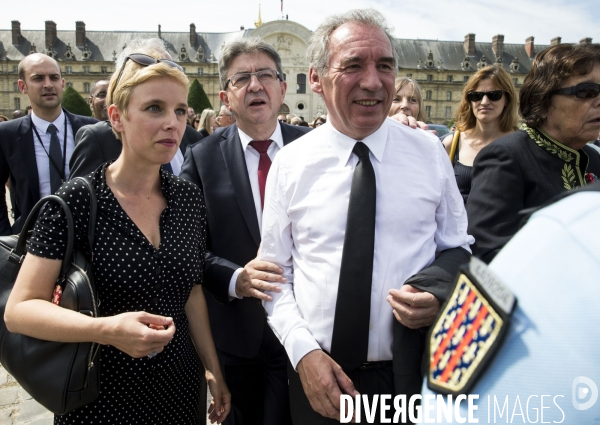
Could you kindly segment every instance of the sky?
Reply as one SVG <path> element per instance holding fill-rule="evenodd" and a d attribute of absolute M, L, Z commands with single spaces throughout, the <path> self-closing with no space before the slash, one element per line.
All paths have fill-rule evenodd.
<path fill-rule="evenodd" d="M 326 16 L 354 8 L 372 7 L 383 13 L 399 38 L 461 41 L 467 33 L 476 33 L 476 41 L 490 42 L 495 34 L 505 35 L 505 43 L 523 43 L 527 37 L 534 36 L 537 44 L 549 44 L 552 37 L 561 36 L 563 42 L 577 43 L 583 37 L 592 37 L 595 42 L 600 42 L 600 15 L 599 0 L 423 0 L 419 1 L 409 0 L 283 0 L 283 14 L 311 30 L 315 29 Z M 98 3 L 76 2 L 72 0 L 27 0 L 25 8 L 12 1 L 3 7 L 0 29 L 10 29 L 12 20 L 20 21 L 22 30 L 42 30 L 47 19 L 57 23 L 58 30 L 75 30 L 75 21 L 85 21 L 87 31 L 156 31 L 160 23 L 163 31 L 188 32 L 190 23 L 194 23 L 198 32 L 224 32 L 237 31 L 240 27 L 253 28 L 258 15 L 259 1 L 251 0 L 228 0 L 206 1 L 179 0 L 175 2 L 155 0 L 107 2 L 106 13 L 102 13 Z M 267 22 L 282 18 L 281 0 L 260 0 L 262 21 Z"/>

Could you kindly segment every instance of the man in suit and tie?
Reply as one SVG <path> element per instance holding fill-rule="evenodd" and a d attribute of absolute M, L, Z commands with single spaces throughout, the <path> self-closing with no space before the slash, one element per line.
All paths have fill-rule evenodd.
<path fill-rule="evenodd" d="M 285 347 L 290 359 L 289 369 L 291 413 L 295 425 L 324 425 L 340 423 L 340 395 L 367 395 L 369 406 L 373 406 L 375 395 L 411 395 L 420 393 L 422 379 L 420 369 L 424 344 L 423 333 L 432 322 L 449 291 L 455 271 L 469 256 L 469 245 L 474 239 L 467 234 L 467 217 L 450 163 L 438 139 L 426 132 L 412 129 L 387 117 L 395 92 L 394 84 L 398 60 L 395 39 L 381 14 L 373 9 L 355 10 L 328 18 L 313 34 L 307 51 L 311 89 L 323 98 L 328 111 L 328 121 L 280 152 L 272 163 L 266 189 L 262 227 L 262 242 L 258 258 L 282 266 L 286 280 L 265 304 L 269 323 Z M 383 407 L 377 411 L 375 423 L 379 423 Z"/>
<path fill-rule="evenodd" d="M 26 56 L 18 65 L 19 78 L 18 83 L 19 90 L 28 96 L 32 107 L 32 113 L 21 118 L 0 124 L 0 178 L 2 188 L 0 195 L 0 235 L 19 234 L 27 216 L 37 201 L 42 197 L 55 192 L 69 177 L 69 160 L 74 148 L 75 135 L 81 126 L 97 122 L 94 118 L 79 116 L 62 109 L 61 104 L 65 84 L 58 63 L 47 55 L 37 53 Z M 9 179 L 15 224 L 10 225 L 5 197 L 5 184 Z"/>
<path fill-rule="evenodd" d="M 277 338 L 267 324 L 261 300 L 271 299 L 263 290 L 276 291 L 279 283 L 283 282 L 280 268 L 267 262 L 254 260 L 261 241 L 260 236 L 265 181 L 272 160 L 282 147 L 306 133 L 310 129 L 280 124 L 277 119 L 277 113 L 283 102 L 287 85 L 283 78 L 280 56 L 271 45 L 259 39 L 250 38 L 236 41 L 224 46 L 219 61 L 221 86 L 220 99 L 236 118 L 236 123 L 194 145 L 187 152 L 180 176 L 197 184 L 203 190 L 207 207 L 208 251 L 203 285 L 214 297 L 207 297 L 212 332 L 219 355 L 225 378 L 232 395 L 232 411 L 224 423 L 239 425 L 285 425 L 291 423 L 287 388 L 286 355 Z"/>
<path fill-rule="evenodd" d="M 70 162 L 71 178 L 86 175 L 94 171 L 104 162 L 114 160 L 120 155 L 122 148 L 122 142 L 116 138 L 109 121 L 104 120 L 94 125 L 82 128 L 76 135 L 75 141 L 76 145 Z M 121 68 L 129 54 L 142 53 L 157 58 L 172 59 L 170 55 L 165 49 L 162 40 L 154 38 L 155 39 L 140 39 L 132 40 L 119 56 L 116 62 L 117 73 Z M 179 175 L 185 151 L 188 146 L 203 138 L 200 133 L 187 125 L 180 145 L 180 149 L 170 163 L 165 165 L 174 175 Z M 102 99 L 94 100 L 93 93 L 89 103 L 101 112 L 106 111 L 106 107 L 101 104 Z M 100 93 L 103 88 L 108 91 L 108 82 L 99 81 L 95 86 Z M 105 85 L 97 85 L 104 82 Z"/>

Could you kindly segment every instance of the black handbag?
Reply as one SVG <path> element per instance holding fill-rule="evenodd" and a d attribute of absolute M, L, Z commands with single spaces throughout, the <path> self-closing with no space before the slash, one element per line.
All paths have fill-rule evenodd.
<path fill-rule="evenodd" d="M 49 195 L 39 201 L 28 216 L 20 235 L 0 237 L 0 363 L 33 398 L 49 410 L 59 415 L 64 414 L 90 403 L 98 397 L 100 381 L 99 376 L 99 344 L 90 342 L 78 343 L 67 343 L 47 341 L 11 332 L 6 329 L 4 315 L 7 299 L 13 287 L 26 252 L 26 244 L 41 207 L 48 202 L 57 202 L 65 212 L 68 230 L 67 245 L 55 293 L 62 291 L 59 306 L 98 318 L 98 300 L 93 278 L 92 265 L 86 254 L 78 249 L 74 249 L 75 231 L 72 213 L 64 200 L 55 195 Z M 77 178 L 90 193 L 91 197 L 88 231 L 89 247 L 93 249 L 96 218 L 96 194 L 91 184 L 87 179 Z"/>

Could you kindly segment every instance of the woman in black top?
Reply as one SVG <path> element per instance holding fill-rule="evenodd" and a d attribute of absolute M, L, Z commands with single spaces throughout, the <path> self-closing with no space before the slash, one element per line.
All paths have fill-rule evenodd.
<path fill-rule="evenodd" d="M 465 204 L 471 188 L 472 170 L 473 161 L 481 149 L 495 140 L 516 130 L 518 119 L 516 111 L 516 96 L 513 84 L 509 75 L 501 66 L 494 65 L 483 68 L 474 74 L 464 88 L 461 100 L 456 115 L 456 133 L 452 133 L 443 139 L 443 143 L 452 160 L 458 186 Z"/>
<path fill-rule="evenodd" d="M 596 139 L 600 130 L 600 44 L 581 45 L 561 44 L 548 48 L 537 55 L 521 89 L 519 109 L 525 123 L 521 130 L 498 140 L 483 149 L 475 159 L 471 193 L 467 205 L 469 221 L 469 233 L 475 237 L 474 253 L 487 262 L 491 261 L 499 250 L 507 243 L 523 224 L 522 210 L 538 207 L 562 192 L 596 181 L 600 175 L 600 154 L 587 143 Z"/>
<path fill-rule="evenodd" d="M 223 422 L 229 411 L 230 395 L 221 373 L 209 325 L 205 300 L 201 286 L 206 240 L 205 208 L 202 193 L 198 187 L 161 169 L 161 165 L 169 162 L 176 152 L 186 127 L 187 93 L 188 81 L 180 67 L 172 61 L 139 54 L 130 54 L 117 76 L 113 75 L 109 86 L 108 111 L 113 130 L 124 146 L 117 161 L 104 164 L 90 176 L 98 198 L 98 214 L 94 247 L 87 247 L 86 233 L 89 211 L 89 194 L 77 180 L 67 182 L 56 192 L 70 205 L 76 225 L 77 242 L 82 249 L 93 254 L 93 269 L 100 301 L 101 317 L 93 318 L 57 306 L 50 302 L 66 244 L 66 223 L 61 209 L 54 205 L 45 208 L 37 222 L 25 260 L 6 307 L 6 323 L 11 331 L 53 341 L 74 342 L 89 341 L 102 344 L 100 359 L 100 394 L 97 400 L 65 415 L 55 417 L 55 424 L 200 424 L 205 422 L 200 396 L 200 371 L 196 351 L 206 368 L 206 377 L 214 398 L 210 412 L 211 421 Z"/>

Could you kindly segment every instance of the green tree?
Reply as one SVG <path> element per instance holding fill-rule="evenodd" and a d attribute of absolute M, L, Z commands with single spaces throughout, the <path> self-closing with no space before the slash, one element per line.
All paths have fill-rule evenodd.
<path fill-rule="evenodd" d="M 190 86 L 188 94 L 188 105 L 195 109 L 195 113 L 200 113 L 205 109 L 213 109 L 213 108 L 202 86 L 199 81 L 195 79 Z"/>
<path fill-rule="evenodd" d="M 86 116 L 92 116 L 92 112 L 87 102 L 76 90 L 71 87 L 67 87 L 63 93 L 62 106 L 68 111 L 74 114 Z"/>

